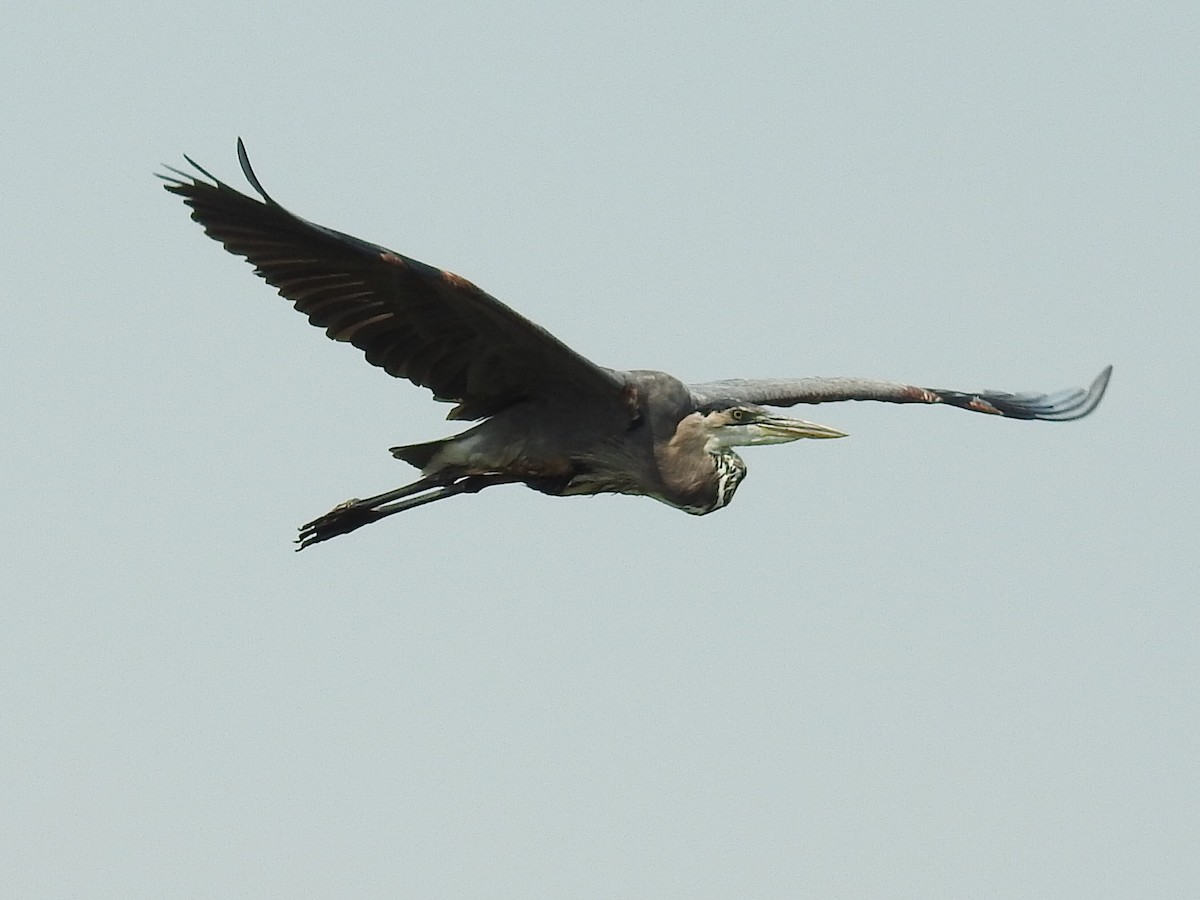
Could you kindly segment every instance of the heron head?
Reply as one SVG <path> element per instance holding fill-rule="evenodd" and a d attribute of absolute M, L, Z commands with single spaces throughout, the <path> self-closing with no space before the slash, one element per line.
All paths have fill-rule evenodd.
<path fill-rule="evenodd" d="M 708 433 L 709 450 L 718 451 L 735 447 L 783 443 L 803 438 L 838 438 L 848 436 L 844 432 L 809 421 L 781 416 L 759 406 L 742 402 L 736 402 L 699 410 Z"/>

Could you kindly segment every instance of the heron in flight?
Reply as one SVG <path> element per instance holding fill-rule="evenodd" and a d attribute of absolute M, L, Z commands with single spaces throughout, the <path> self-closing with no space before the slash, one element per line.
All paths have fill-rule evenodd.
<path fill-rule="evenodd" d="M 747 472 L 736 447 L 846 436 L 834 428 L 778 414 L 767 408 L 855 400 L 946 405 L 1009 418 L 1066 421 L 1087 416 L 1100 403 L 1111 373 L 1110 365 L 1086 388 L 1049 393 L 963 392 L 846 377 L 720 381 L 688 385 L 661 371 L 619 371 L 596 365 L 471 282 L 388 249 L 302 219 L 276 203 L 261 186 L 239 138 L 237 150 L 242 171 L 259 198 L 243 195 L 185 156 L 199 176 L 168 167 L 165 189 L 182 197 L 208 235 L 255 266 L 255 271 L 332 339 L 353 344 L 376 367 L 432 391 L 436 400 L 455 403 L 447 419 L 479 421 L 475 426 L 448 438 L 391 448 L 392 455 L 420 469 L 422 477 L 405 486 L 369 498 L 350 500 L 299 528 L 299 550 L 420 505 L 500 484 L 519 483 L 553 496 L 617 493 L 647 496 L 697 516 L 726 507 Z"/>

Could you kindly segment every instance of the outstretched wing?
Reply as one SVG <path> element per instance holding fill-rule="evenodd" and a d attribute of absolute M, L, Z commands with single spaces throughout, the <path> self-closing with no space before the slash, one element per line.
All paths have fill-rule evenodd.
<path fill-rule="evenodd" d="M 238 153 L 242 171 L 262 200 L 252 198 L 221 182 L 189 158 L 184 157 L 208 181 L 169 167 L 170 175 L 162 175 L 167 190 L 182 197 L 206 232 L 232 253 L 246 258 L 261 276 L 334 340 L 347 341 L 365 352 L 367 360 L 392 375 L 431 389 L 437 399 L 458 402 L 449 418 L 472 419 L 488 416 L 521 399 L 569 396 L 618 405 L 624 383 L 619 374 L 591 363 L 547 332 L 463 278 L 370 243 L 299 218 L 275 202 L 260 185 L 239 138 Z"/>
<path fill-rule="evenodd" d="M 1076 388 L 1047 394 L 1034 392 L 1014 393 L 986 391 L 976 393 L 926 388 L 887 382 L 849 378 L 820 378 L 751 380 L 735 379 L 688 386 L 699 405 L 720 400 L 734 400 L 769 406 L 788 406 L 852 400 L 869 400 L 896 403 L 944 404 L 972 411 L 1013 418 L 1055 421 L 1066 421 L 1082 418 L 1094 410 L 1103 396 L 1113 368 L 1109 365 L 1095 379 L 1088 389 Z"/>

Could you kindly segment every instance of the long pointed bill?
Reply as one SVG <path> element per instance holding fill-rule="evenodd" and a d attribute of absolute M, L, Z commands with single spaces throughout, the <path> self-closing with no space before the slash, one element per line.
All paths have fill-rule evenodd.
<path fill-rule="evenodd" d="M 830 427 L 804 420 L 778 416 L 763 417 L 758 423 L 764 437 L 772 443 L 792 441 L 803 438 L 813 438 L 822 439 L 847 437 L 847 434 Z"/>

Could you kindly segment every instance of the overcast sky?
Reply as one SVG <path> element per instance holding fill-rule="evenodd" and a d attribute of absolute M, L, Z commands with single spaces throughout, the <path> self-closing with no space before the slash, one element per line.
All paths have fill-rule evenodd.
<path fill-rule="evenodd" d="M 3 12 L 0 269 L 5 491 L 0 516 L 0 896 L 19 897 L 899 898 L 1200 896 L 1200 526 L 1196 412 L 1200 215 L 1200 12 L 1195 3 L 819 4 L 99 4 L 31 4 Z M 1108 397 L 1092 417 L 1072 424 L 1012 422 L 945 409 L 845 403 L 803 411 L 851 438 L 746 450 L 750 473 L 730 508 L 700 519 L 641 498 L 552 499 L 511 486 L 421 509 L 295 555 L 294 528 L 342 500 L 386 490 L 413 476 L 386 448 L 454 433 L 442 407 L 326 338 L 197 228 L 151 173 L 188 155 L 237 186 L 236 136 L 243 136 L 267 190 L 298 214 L 463 274 L 606 366 L 660 368 L 685 378 L 852 374 L 955 389 L 1046 390 L 1085 384 L 1108 362 L 1116 367 Z"/>

